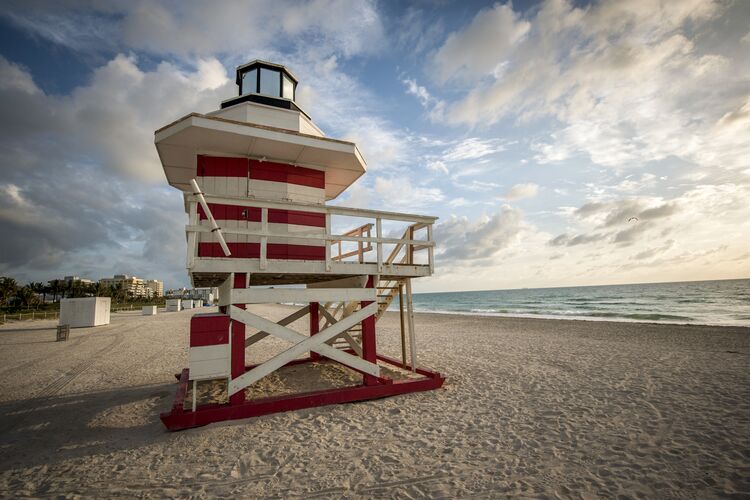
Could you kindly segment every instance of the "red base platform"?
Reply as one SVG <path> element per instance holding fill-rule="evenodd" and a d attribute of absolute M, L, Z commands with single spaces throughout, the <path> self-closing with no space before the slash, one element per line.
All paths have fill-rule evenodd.
<path fill-rule="evenodd" d="M 197 427 L 220 421 L 249 418 L 274 413 L 328 405 L 376 399 L 407 393 L 433 390 L 441 387 L 445 379 L 439 373 L 417 367 L 416 372 L 423 378 L 403 380 L 380 379 L 373 385 L 361 385 L 303 393 L 248 400 L 238 403 L 200 405 L 193 411 L 184 409 L 184 401 L 188 390 L 189 370 L 185 368 L 180 375 L 176 396 L 171 411 L 160 415 L 162 421 L 169 431 L 174 431 Z M 412 368 L 395 359 L 381 355 L 377 355 L 378 360 L 399 368 L 410 370 Z M 298 360 L 289 364 L 299 364 L 313 361 L 312 357 Z M 328 361 L 322 358 L 314 361 Z"/>

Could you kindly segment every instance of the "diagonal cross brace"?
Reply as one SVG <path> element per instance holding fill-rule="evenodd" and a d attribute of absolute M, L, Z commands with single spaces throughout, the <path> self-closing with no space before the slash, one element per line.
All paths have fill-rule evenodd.
<path fill-rule="evenodd" d="M 278 321 L 276 324 L 283 326 L 285 326 L 303 317 L 309 313 L 309 306 L 305 306 L 286 317 Z M 269 333 L 264 331 L 260 331 L 249 337 L 245 341 L 245 347 L 247 348 L 270 335 Z"/>
<path fill-rule="evenodd" d="M 287 364 L 304 352 L 313 351 L 339 362 L 356 370 L 378 377 L 380 376 L 380 369 L 378 365 L 329 346 L 324 343 L 339 335 L 361 321 L 377 312 L 377 303 L 373 303 L 312 336 L 308 337 L 235 306 L 230 306 L 230 314 L 231 318 L 288 341 L 296 343 L 293 347 L 275 356 L 258 366 L 229 381 L 229 396 L 236 393 Z"/>
<path fill-rule="evenodd" d="M 361 345 L 357 343 L 348 331 L 343 331 L 339 336 L 343 337 L 352 349 L 357 355 L 361 357 L 363 353 Z M 320 312 L 326 317 L 328 325 L 332 325 L 338 322 L 324 307 L 320 306 L 319 307 Z M 328 342 L 332 342 L 336 337 L 334 337 Z"/>

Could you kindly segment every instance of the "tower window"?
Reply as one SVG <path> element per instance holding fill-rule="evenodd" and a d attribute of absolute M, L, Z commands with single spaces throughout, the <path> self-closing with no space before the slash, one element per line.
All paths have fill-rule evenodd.
<path fill-rule="evenodd" d="M 242 80 L 242 94 L 257 93 L 257 69 L 253 69 L 243 74 Z"/>
<path fill-rule="evenodd" d="M 281 96 L 281 80 L 279 71 L 272 70 L 264 68 L 260 68 L 260 93 L 272 96 Z"/>
<path fill-rule="evenodd" d="M 283 78 L 283 93 L 282 97 L 289 99 L 294 100 L 294 84 L 291 79 L 289 79 L 284 73 Z"/>

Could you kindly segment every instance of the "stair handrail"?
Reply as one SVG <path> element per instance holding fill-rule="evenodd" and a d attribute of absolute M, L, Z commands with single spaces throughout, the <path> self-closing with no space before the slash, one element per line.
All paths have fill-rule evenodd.
<path fill-rule="evenodd" d="M 352 256 L 357 255 L 360 263 L 364 262 L 364 253 L 373 250 L 372 241 L 367 240 L 367 245 L 365 246 L 362 241 L 357 241 L 357 250 L 355 250 L 342 254 L 342 245 L 343 239 L 329 239 L 330 246 L 334 246 L 338 245 L 338 255 L 331 257 L 331 260 L 339 261 Z M 347 237 L 351 236 L 371 238 L 371 231 L 374 225 L 371 223 L 367 223 L 360 226 L 338 236 Z"/>

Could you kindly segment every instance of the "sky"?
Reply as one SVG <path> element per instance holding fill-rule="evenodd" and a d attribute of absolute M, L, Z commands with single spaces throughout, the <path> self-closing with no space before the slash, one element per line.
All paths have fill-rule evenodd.
<path fill-rule="evenodd" d="M 233 68 L 256 58 L 287 65 L 300 80 L 296 100 L 327 136 L 356 142 L 368 165 L 368 172 L 333 203 L 438 216 L 435 276 L 415 281 L 415 291 L 444 291 L 741 278 L 750 277 L 750 1 L 694 0 L 458 2 L 440 1 L 386 2 L 346 0 L 224 2 L 63 0 L 46 2 L 13 0 L 0 3 L 0 273 L 28 283 L 72 275 L 95 279 L 122 273 L 164 280 L 166 288 L 190 285 L 185 269 L 185 215 L 180 192 L 168 186 L 153 144 L 153 131 L 190 112 L 209 112 L 237 93 Z"/>

